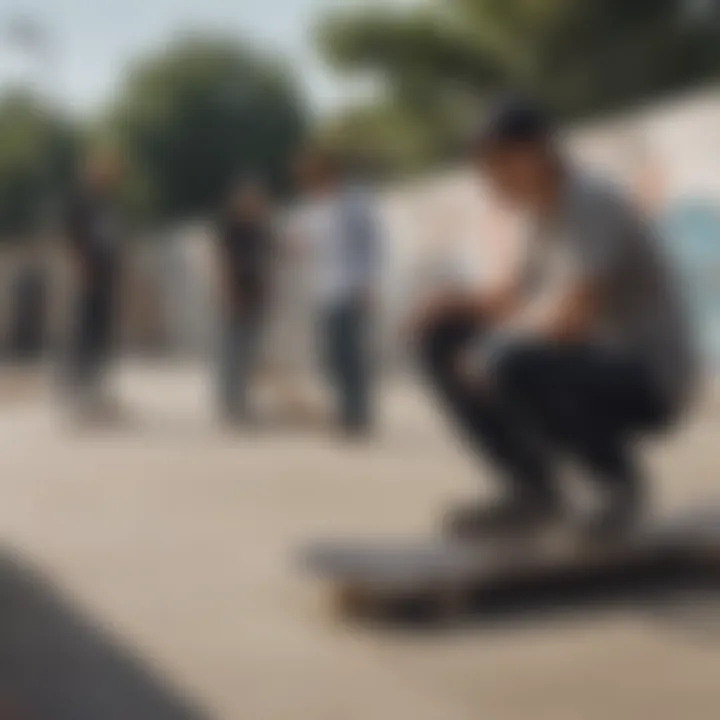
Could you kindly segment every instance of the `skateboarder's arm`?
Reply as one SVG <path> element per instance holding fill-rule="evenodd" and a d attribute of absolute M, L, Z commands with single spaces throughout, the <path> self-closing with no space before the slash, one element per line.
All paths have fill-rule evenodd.
<path fill-rule="evenodd" d="M 511 276 L 485 286 L 471 290 L 463 289 L 452 291 L 433 297 L 415 309 L 410 325 L 413 330 L 420 331 L 437 320 L 444 317 L 459 316 L 476 319 L 479 325 L 483 326 L 499 324 L 520 306 L 522 295 L 522 278 Z"/>
<path fill-rule="evenodd" d="M 645 231 L 637 214 L 619 197 L 604 192 L 591 195 L 576 210 L 577 218 L 567 230 L 567 245 L 554 270 L 551 282 L 507 320 L 507 329 L 513 334 L 555 342 L 582 340 L 593 327 L 606 299 L 611 296 L 624 276 L 629 254 L 636 243 L 634 238 L 642 237 Z"/>
<path fill-rule="evenodd" d="M 507 329 L 510 334 L 551 341 L 562 342 L 577 340 L 585 336 L 594 319 L 597 306 L 598 292 L 594 283 L 589 279 L 579 279 L 543 297 L 537 298 L 507 320 Z"/>
<path fill-rule="evenodd" d="M 527 306 L 469 348 L 458 360 L 457 372 L 470 382 L 483 382 L 491 375 L 496 361 L 502 356 L 504 349 L 522 341 L 534 340 L 549 343 L 568 342 L 583 338 L 592 321 L 597 295 L 591 283 L 579 283 L 550 298 Z"/>
<path fill-rule="evenodd" d="M 474 311 L 477 317 L 491 324 L 501 323 L 519 309 L 522 302 L 522 277 L 514 274 L 480 290 L 475 299 Z"/>

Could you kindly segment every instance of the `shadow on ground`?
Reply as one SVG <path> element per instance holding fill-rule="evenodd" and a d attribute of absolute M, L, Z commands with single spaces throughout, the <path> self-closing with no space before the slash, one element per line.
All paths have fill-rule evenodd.
<path fill-rule="evenodd" d="M 164 682 L 140 659 L 113 639 L 99 624 L 83 616 L 38 573 L 4 550 L 0 555 L 0 720 L 208 720 L 209 716 Z"/>

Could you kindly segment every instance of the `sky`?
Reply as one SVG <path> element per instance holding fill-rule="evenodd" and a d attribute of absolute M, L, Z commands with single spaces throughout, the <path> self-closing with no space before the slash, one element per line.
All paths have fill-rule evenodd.
<path fill-rule="evenodd" d="M 253 39 L 263 46 L 275 48 L 288 57 L 296 69 L 314 107 L 321 111 L 337 107 L 358 91 L 359 86 L 332 75 L 315 55 L 309 37 L 314 23 L 328 9 L 358 4 L 359 0 L 0 0 L 0 86 L 21 79 L 34 83 L 74 112 L 85 113 L 100 107 L 117 93 L 123 70 L 133 58 L 157 48 L 178 32 L 202 29 L 217 29 Z M 13 17 L 30 17 L 45 27 L 52 39 L 54 50 L 51 61 L 43 63 L 19 52 L 8 43 L 7 28 Z"/>

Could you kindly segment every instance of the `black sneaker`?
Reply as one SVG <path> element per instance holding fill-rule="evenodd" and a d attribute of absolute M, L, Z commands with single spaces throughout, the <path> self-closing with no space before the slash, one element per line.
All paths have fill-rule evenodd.
<path fill-rule="evenodd" d="M 589 541 L 603 544 L 623 541 L 637 532 L 645 516 L 646 506 L 643 495 L 638 486 L 632 484 L 625 487 L 614 488 L 606 493 L 602 507 L 583 521 L 581 533 Z"/>
<path fill-rule="evenodd" d="M 488 505 L 467 505 L 447 513 L 444 522 L 444 532 L 448 537 L 459 540 L 473 540 L 515 538 L 521 539 L 534 534 L 538 531 L 559 522 L 564 515 L 558 503 L 544 502 L 533 502 L 515 499 L 507 499 Z"/>

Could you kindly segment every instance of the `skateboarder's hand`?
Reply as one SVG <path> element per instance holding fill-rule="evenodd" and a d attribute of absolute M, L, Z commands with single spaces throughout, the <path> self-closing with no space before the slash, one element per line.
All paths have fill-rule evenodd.
<path fill-rule="evenodd" d="M 480 387 L 485 385 L 488 379 L 488 370 L 487 366 L 477 354 L 467 351 L 463 351 L 458 356 L 455 366 L 455 370 L 459 378 L 469 386 Z"/>
<path fill-rule="evenodd" d="M 465 296 L 454 293 L 448 293 L 435 296 L 424 302 L 412 313 L 408 324 L 409 334 L 417 336 L 426 330 L 442 318 L 453 314 L 464 308 L 467 303 Z"/>

